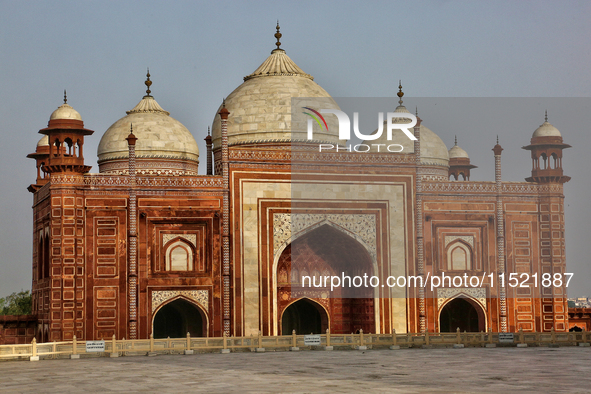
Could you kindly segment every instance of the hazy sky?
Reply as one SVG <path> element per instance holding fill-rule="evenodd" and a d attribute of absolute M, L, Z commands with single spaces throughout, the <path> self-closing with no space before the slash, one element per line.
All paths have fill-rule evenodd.
<path fill-rule="evenodd" d="M 590 296 L 591 212 L 586 205 L 591 182 L 589 147 L 591 65 L 591 2 L 518 1 L 505 2 L 443 1 L 402 2 L 242 1 L 231 2 L 169 1 L 0 1 L 0 106 L 2 145 L 0 159 L 0 297 L 31 286 L 32 196 L 25 188 L 35 180 L 35 163 L 25 155 L 33 152 L 52 111 L 62 103 L 63 90 L 68 89 L 68 101 L 82 116 L 86 127 L 96 132 L 85 140 L 86 161 L 96 173 L 96 147 L 105 130 L 139 102 L 145 90 L 143 83 L 148 65 L 153 79 L 152 93 L 160 105 L 192 132 L 204 153 L 203 139 L 221 100 L 242 82 L 242 77 L 255 70 L 274 47 L 275 22 L 280 19 L 283 47 L 294 61 L 334 97 L 394 97 L 399 79 L 403 81 L 408 106 L 419 104 L 421 119 L 451 147 L 454 134 L 479 168 L 471 175 L 473 180 L 494 180 L 494 162 L 491 150 L 498 133 L 503 147 L 503 179 L 517 182 L 530 175 L 529 153 L 519 148 L 528 144 L 532 133 L 543 121 L 543 109 L 549 109 L 549 119 L 573 148 L 565 151 L 564 172 L 574 178 L 565 186 L 567 255 L 568 269 L 576 274 L 570 287 L 569 296 Z M 450 117 L 437 110 L 437 103 L 451 103 L 450 99 L 413 102 L 412 97 L 525 97 L 529 100 L 458 100 L 466 109 L 461 116 Z M 201 172 L 205 172 L 205 159 L 201 159 Z"/>

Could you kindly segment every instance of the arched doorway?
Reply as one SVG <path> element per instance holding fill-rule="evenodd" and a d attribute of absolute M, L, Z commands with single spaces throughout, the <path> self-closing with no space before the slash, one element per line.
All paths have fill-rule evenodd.
<path fill-rule="evenodd" d="M 281 320 L 282 335 L 290 335 L 294 329 L 297 334 L 318 334 L 325 333 L 328 326 L 328 317 L 325 310 L 315 302 L 304 298 L 293 303 L 288 306 L 283 313 Z"/>
<path fill-rule="evenodd" d="M 202 337 L 206 331 L 205 324 L 206 320 L 201 310 L 191 303 L 181 298 L 179 298 L 161 307 L 155 315 L 153 325 L 153 332 L 154 338 L 183 338 L 188 332 L 193 337 Z"/>
<path fill-rule="evenodd" d="M 277 283 L 278 328 L 284 336 L 290 334 L 292 329 L 284 325 L 283 317 L 294 300 L 309 299 L 327 314 L 327 323 L 322 332 L 330 326 L 331 334 L 347 334 L 363 329 L 365 333 L 375 332 L 376 328 L 375 316 L 374 289 L 369 287 L 344 286 L 333 290 L 330 283 L 320 279 L 334 276 L 351 278 L 374 275 L 374 267 L 369 253 L 364 245 L 340 229 L 328 224 L 323 224 L 296 239 L 284 249 L 279 258 L 276 271 Z M 297 334 L 302 332 L 296 329 Z M 302 278 L 308 278 L 307 282 Z"/>
<path fill-rule="evenodd" d="M 481 307 L 475 304 L 475 302 L 466 298 L 456 298 L 447 303 L 440 312 L 439 323 L 440 332 L 456 332 L 458 327 L 460 331 L 475 332 L 485 331 L 485 318 Z"/>

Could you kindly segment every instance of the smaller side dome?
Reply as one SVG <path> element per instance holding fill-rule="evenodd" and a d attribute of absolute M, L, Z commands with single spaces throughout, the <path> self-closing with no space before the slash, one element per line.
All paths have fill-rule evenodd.
<path fill-rule="evenodd" d="M 560 131 L 546 120 L 546 121 L 535 130 L 532 136 L 532 138 L 541 137 L 548 137 L 546 136 L 555 137 L 561 137 L 561 135 Z"/>
<path fill-rule="evenodd" d="M 66 103 L 64 103 L 55 110 L 50 116 L 50 120 L 59 120 L 57 119 L 66 120 L 82 120 L 81 115 L 72 107 Z"/>
<path fill-rule="evenodd" d="M 49 137 L 46 135 L 45 135 L 38 141 L 37 146 L 38 147 L 49 146 Z"/>
<path fill-rule="evenodd" d="M 547 111 L 545 113 L 545 122 L 537 128 L 534 132 L 532 136 L 532 138 L 543 137 L 562 137 L 560 132 L 558 129 L 548 122 L 548 118 Z"/>
<path fill-rule="evenodd" d="M 456 158 L 468 158 L 469 160 L 469 156 L 466 151 L 457 145 L 457 140 L 456 138 L 455 144 L 448 152 L 449 158 L 450 160 Z"/>

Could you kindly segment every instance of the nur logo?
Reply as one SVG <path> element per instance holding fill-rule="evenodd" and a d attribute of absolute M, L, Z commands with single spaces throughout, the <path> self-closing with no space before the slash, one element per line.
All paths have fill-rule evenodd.
<path fill-rule="evenodd" d="M 333 109 L 321 109 L 318 111 L 308 107 L 301 107 L 308 111 L 303 113 L 309 116 L 307 124 L 307 140 L 313 140 L 313 121 L 316 121 L 320 128 L 328 132 L 328 126 L 326 121 L 322 114 L 333 114 L 337 117 L 339 126 L 339 140 L 348 140 L 351 138 L 350 119 L 346 113 L 342 111 Z M 417 122 L 416 116 L 410 113 L 402 112 L 388 112 L 386 119 L 386 131 L 388 140 L 392 141 L 393 130 L 401 130 L 411 140 L 418 140 L 409 130 L 415 126 Z M 359 112 L 354 112 L 353 128 L 355 136 L 360 139 L 366 141 L 371 141 L 380 138 L 383 133 L 384 125 L 384 112 L 378 112 L 378 122 L 379 126 L 376 133 L 368 135 L 362 134 L 359 130 Z M 398 120 L 403 119 L 409 119 L 410 123 L 393 123 L 394 119 Z"/>

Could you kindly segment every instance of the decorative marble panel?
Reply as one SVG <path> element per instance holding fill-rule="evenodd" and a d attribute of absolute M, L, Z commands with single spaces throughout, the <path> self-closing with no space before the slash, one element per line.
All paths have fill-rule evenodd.
<path fill-rule="evenodd" d="M 467 295 L 477 300 L 485 311 L 487 310 L 486 295 L 486 288 L 461 288 L 438 288 L 436 293 L 438 298 L 438 308 L 440 309 L 445 302 L 450 299 L 455 298 L 463 294 Z"/>
<path fill-rule="evenodd" d="M 474 248 L 474 237 L 472 236 L 445 236 L 445 247 L 446 247 L 452 242 L 456 240 L 461 240 L 467 243 Z"/>
<path fill-rule="evenodd" d="M 167 301 L 174 298 L 178 296 L 183 296 L 197 303 L 203 307 L 206 312 L 208 309 L 209 294 L 208 290 L 165 290 L 163 291 L 152 291 L 152 314 L 158 309 L 158 307 Z"/>
<path fill-rule="evenodd" d="M 196 240 L 196 234 L 163 234 L 163 236 L 162 245 L 166 245 L 167 243 L 173 239 L 177 238 L 181 238 L 186 240 L 191 243 L 194 247 L 197 247 Z"/>
<path fill-rule="evenodd" d="M 293 235 L 297 235 L 312 226 L 325 222 L 329 222 L 348 231 L 365 244 L 373 260 L 376 261 L 376 219 L 374 215 L 366 214 L 301 214 L 275 213 L 273 223 L 273 235 L 274 255 L 276 255 L 279 249 L 284 243 L 289 242 Z"/>

